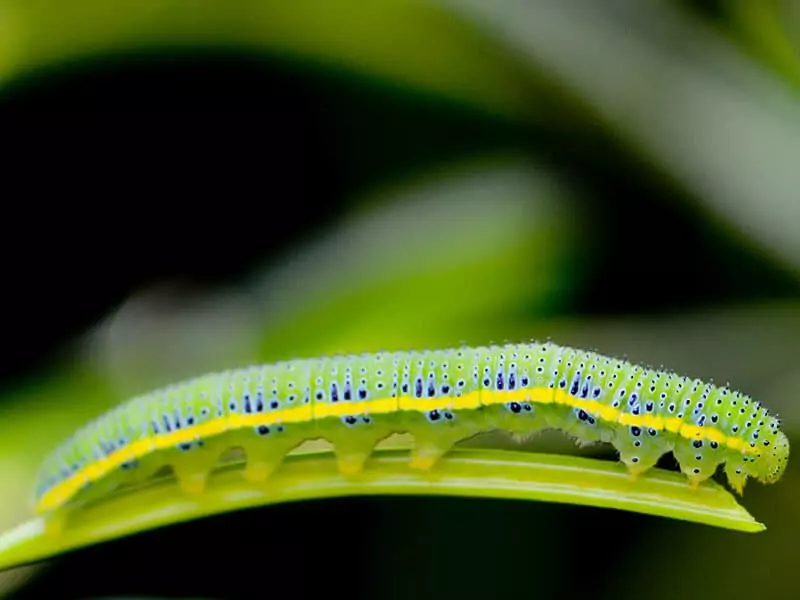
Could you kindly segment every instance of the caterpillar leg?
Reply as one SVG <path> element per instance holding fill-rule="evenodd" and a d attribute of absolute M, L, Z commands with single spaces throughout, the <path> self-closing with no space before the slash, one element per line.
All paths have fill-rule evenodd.
<path fill-rule="evenodd" d="M 296 445 L 293 440 L 271 440 L 259 439 L 255 436 L 242 444 L 247 459 L 242 474 L 245 480 L 252 483 L 259 484 L 266 482 L 281 465 L 289 451 Z"/>
<path fill-rule="evenodd" d="M 416 470 L 431 470 L 435 465 L 446 453 L 450 451 L 455 442 L 449 443 L 438 441 L 437 443 L 427 442 L 417 443 L 412 451 L 409 467 Z"/>
<path fill-rule="evenodd" d="M 739 496 L 743 495 L 748 476 L 745 470 L 744 465 L 740 458 L 737 457 L 726 462 L 724 469 L 725 474 L 729 484 Z"/>
<path fill-rule="evenodd" d="M 673 453 L 679 463 L 681 470 L 687 478 L 692 488 L 696 489 L 714 474 L 722 458 L 717 444 L 703 439 L 680 439 L 675 442 Z"/>
<path fill-rule="evenodd" d="M 47 514 L 42 517 L 44 526 L 44 532 L 47 537 L 56 538 L 60 537 L 67 524 L 68 515 L 68 511 L 62 508 Z"/>
<path fill-rule="evenodd" d="M 631 451 L 620 453 L 620 459 L 627 468 L 629 480 L 635 483 L 641 475 L 656 465 L 660 456 L 644 455 L 640 455 Z"/>
<path fill-rule="evenodd" d="M 246 481 L 253 483 L 265 483 L 269 478 L 279 467 L 283 459 L 277 460 L 269 460 L 248 455 L 247 462 L 243 471 L 243 476 Z"/>
<path fill-rule="evenodd" d="M 341 475 L 352 478 L 362 472 L 368 459 L 379 442 L 389 435 L 390 431 L 381 427 L 375 427 L 348 431 L 344 430 L 330 431 L 326 434 L 326 438 L 333 443 L 338 469 Z"/>
<path fill-rule="evenodd" d="M 632 426 L 619 431 L 614 438 L 612 442 L 619 453 L 621 462 L 626 465 L 630 481 L 635 482 L 641 474 L 654 467 L 663 454 L 670 449 L 667 440 L 655 430 Z"/>
<path fill-rule="evenodd" d="M 337 466 L 341 475 L 349 477 L 355 476 L 362 472 L 365 464 L 369 456 L 369 453 L 362 453 L 354 452 L 342 449 L 336 448 Z"/>
<path fill-rule="evenodd" d="M 281 465 L 285 459 L 286 455 L 303 442 L 308 435 L 309 427 L 295 424 L 287 425 L 279 424 L 271 426 L 255 426 L 252 435 L 240 443 L 246 455 L 246 462 L 243 472 L 244 479 L 252 483 L 265 483 Z"/>
<path fill-rule="evenodd" d="M 171 465 L 180 487 L 184 493 L 191 496 L 199 494 L 205 490 L 209 476 L 218 463 L 220 456 L 228 446 L 223 437 L 214 437 L 204 440 L 198 440 L 171 450 L 171 455 L 164 460 Z"/>
<path fill-rule="evenodd" d="M 319 435 L 333 444 L 338 468 L 341 475 L 352 478 L 362 472 L 368 459 L 379 442 L 389 436 L 393 431 L 393 416 L 387 415 L 372 415 L 365 413 L 333 417 L 322 420 L 318 424 Z"/>
<path fill-rule="evenodd" d="M 459 427 L 454 427 L 441 430 L 435 433 L 429 430 L 415 434 L 415 443 L 411 453 L 409 465 L 411 469 L 427 471 L 432 469 L 453 447 L 456 443 L 471 436 L 475 432 Z"/>
<path fill-rule="evenodd" d="M 412 413 L 406 416 L 409 431 L 413 432 L 415 442 L 409 464 L 410 469 L 427 471 L 432 469 L 444 455 L 448 453 L 457 442 L 464 440 L 489 427 L 485 412 L 472 416 L 459 415 L 449 409 Z"/>
<path fill-rule="evenodd" d="M 218 456 L 209 452 L 200 451 L 191 456 L 179 457 L 173 463 L 173 469 L 179 485 L 184 493 L 188 495 L 196 495 L 202 493 L 205 489 L 208 478 L 217 461 Z"/>

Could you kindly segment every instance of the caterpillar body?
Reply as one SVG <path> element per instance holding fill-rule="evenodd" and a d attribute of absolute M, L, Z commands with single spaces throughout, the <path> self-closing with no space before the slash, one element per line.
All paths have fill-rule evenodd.
<path fill-rule="evenodd" d="M 633 478 L 655 465 L 661 456 L 671 451 L 694 487 L 711 476 L 722 463 L 729 483 L 740 495 L 749 476 L 767 484 L 779 480 L 788 462 L 789 444 L 777 417 L 745 394 L 669 372 L 655 370 L 603 355 L 550 343 L 527 343 L 404 352 L 388 352 L 288 361 L 205 375 L 132 399 L 83 427 L 43 461 L 36 492 L 36 511 L 49 514 L 107 493 L 121 485 L 145 479 L 166 465 L 171 465 L 185 493 L 200 493 L 221 454 L 234 446 L 245 450 L 244 478 L 264 483 L 292 449 L 309 439 L 324 438 L 332 442 L 341 474 L 358 474 L 378 442 L 393 433 L 410 432 L 415 440 L 409 466 L 428 470 L 459 441 L 484 431 L 503 430 L 522 438 L 545 429 L 559 429 L 584 442 L 611 442 Z"/>

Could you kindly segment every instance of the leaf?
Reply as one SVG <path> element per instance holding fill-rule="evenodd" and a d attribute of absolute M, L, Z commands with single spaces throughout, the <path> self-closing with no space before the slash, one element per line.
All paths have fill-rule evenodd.
<path fill-rule="evenodd" d="M 289 456 L 283 466 L 266 485 L 259 486 L 246 482 L 241 476 L 239 463 L 230 463 L 212 474 L 209 489 L 195 498 L 184 496 L 171 477 L 164 477 L 140 488 L 119 492 L 73 513 L 59 537 L 46 533 L 43 519 L 37 518 L 26 522 L 0 536 L 0 570 L 46 559 L 73 550 L 168 525 L 237 510 L 293 501 L 361 495 L 379 496 L 394 495 L 454 496 L 541 501 L 617 509 L 698 523 L 745 532 L 758 532 L 765 529 L 719 483 L 707 482 L 693 491 L 682 474 L 653 468 L 632 483 L 623 465 L 616 462 L 570 456 L 521 452 L 455 449 L 429 474 L 408 469 L 407 451 L 402 446 L 377 450 L 369 465 L 358 478 L 348 479 L 339 475 L 333 453 L 317 450 L 299 452 Z"/>

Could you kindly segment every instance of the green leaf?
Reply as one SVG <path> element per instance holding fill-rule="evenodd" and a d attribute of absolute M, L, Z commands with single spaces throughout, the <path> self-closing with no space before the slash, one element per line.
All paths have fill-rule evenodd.
<path fill-rule="evenodd" d="M 38 518 L 25 522 L 0 537 L 0 570 L 37 561 L 73 550 L 168 525 L 237 510 L 292 501 L 362 495 L 453 496 L 542 501 L 618 509 L 698 523 L 745 532 L 758 532 L 765 529 L 719 483 L 707 482 L 693 491 L 681 473 L 652 469 L 634 482 L 630 481 L 624 466 L 617 462 L 558 455 L 521 452 L 455 449 L 430 474 L 409 470 L 406 449 L 394 447 L 377 450 L 369 465 L 360 476 L 349 479 L 339 475 L 333 453 L 317 449 L 292 454 L 266 486 L 245 482 L 240 472 L 241 462 L 232 462 L 212 474 L 209 488 L 196 498 L 184 495 L 170 476 L 138 488 L 119 492 L 73 513 L 59 535 L 46 533 L 44 519 Z"/>

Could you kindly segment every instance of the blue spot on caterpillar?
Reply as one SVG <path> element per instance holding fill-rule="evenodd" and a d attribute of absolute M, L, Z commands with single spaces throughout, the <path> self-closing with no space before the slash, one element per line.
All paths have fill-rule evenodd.
<path fill-rule="evenodd" d="M 698 485 L 723 465 L 729 483 L 740 495 L 749 476 L 767 484 L 779 480 L 788 462 L 789 444 L 776 416 L 746 395 L 668 372 L 653 370 L 621 360 L 548 342 L 428 351 L 395 352 L 296 360 L 205 375 L 132 399 L 80 429 L 44 461 L 36 491 L 38 512 L 45 513 L 108 493 L 120 485 L 145 479 L 166 465 L 172 465 L 182 488 L 188 493 L 200 493 L 221 454 L 232 446 L 244 448 L 247 459 L 244 476 L 251 481 L 265 481 L 290 451 L 308 439 L 323 437 L 333 443 L 341 473 L 358 473 L 376 444 L 391 433 L 410 432 L 416 439 L 409 466 L 428 470 L 457 442 L 483 431 L 504 430 L 521 439 L 543 429 L 557 428 L 584 442 L 602 441 L 613 444 L 633 477 L 654 466 L 662 454 L 672 451 L 692 485 Z"/>

